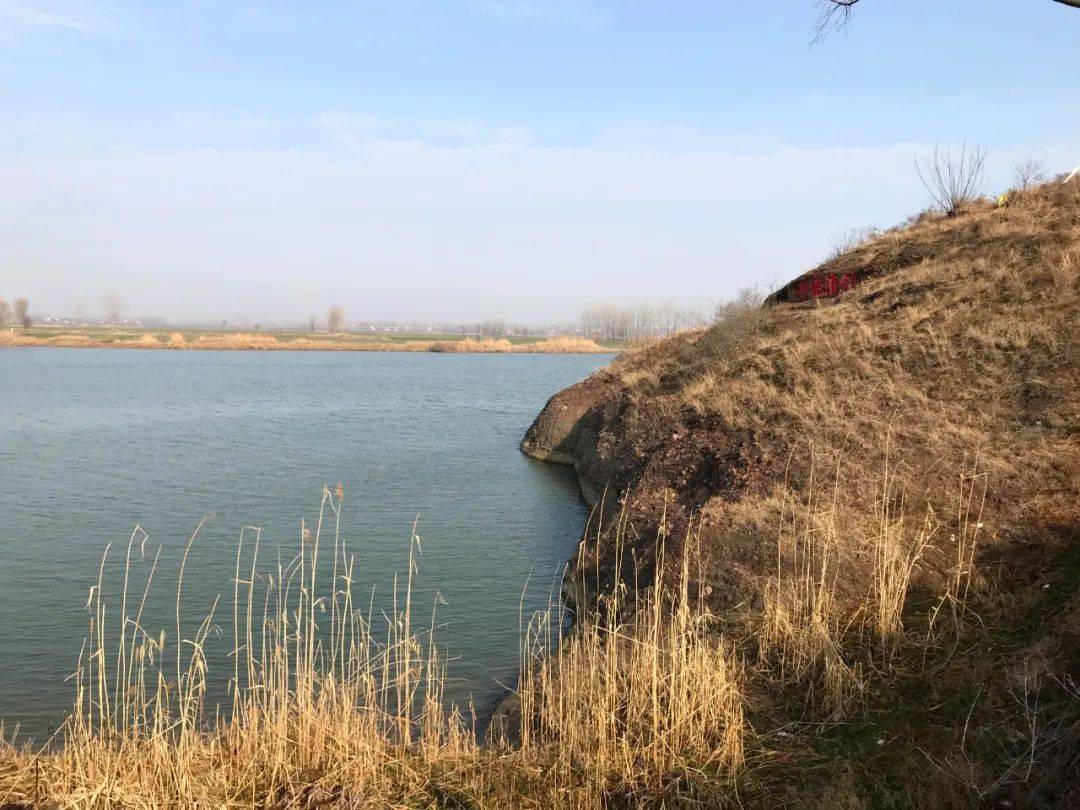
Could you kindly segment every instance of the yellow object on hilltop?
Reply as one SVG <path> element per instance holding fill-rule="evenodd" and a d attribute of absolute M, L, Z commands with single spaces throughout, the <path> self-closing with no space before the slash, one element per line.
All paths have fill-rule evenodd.
<path fill-rule="evenodd" d="M 1007 192 L 999 195 L 997 199 L 997 207 L 1002 208 L 1007 206 L 1009 201 L 1009 195 Z"/>

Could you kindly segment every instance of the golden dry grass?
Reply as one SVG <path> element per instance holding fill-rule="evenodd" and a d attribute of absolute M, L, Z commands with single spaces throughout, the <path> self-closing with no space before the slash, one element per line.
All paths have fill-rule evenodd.
<path fill-rule="evenodd" d="M 465 716 L 442 699 L 447 667 L 437 654 L 436 616 L 415 617 L 411 600 L 419 537 L 410 541 L 405 575 L 394 583 L 394 609 L 382 627 L 367 601 L 352 592 L 356 562 L 338 532 L 344 493 L 325 490 L 318 521 L 303 528 L 295 559 L 264 574 L 258 567 L 260 532 L 241 533 L 231 591 L 217 600 L 201 624 L 182 622 L 184 566 L 200 532 L 197 528 L 180 559 L 174 628 L 145 628 L 143 617 L 161 561 L 161 549 L 145 551 L 150 538 L 137 527 L 123 549 L 123 588 L 112 598 L 100 573 L 88 599 L 89 629 L 74 679 L 74 707 L 52 746 L 38 751 L 0 746 L 0 806 L 131 807 L 391 807 L 432 806 L 453 799 L 470 807 L 603 807 L 612 796 L 679 796 L 679 779 L 691 779 L 721 798 L 744 764 L 745 726 L 741 663 L 729 644 L 709 634 L 707 618 L 691 600 L 689 559 L 669 622 L 669 605 L 628 599 L 635 622 L 622 622 L 620 601 L 603 598 L 609 619 L 584 625 L 563 640 L 561 655 L 546 655 L 563 630 L 550 623 L 551 610 L 536 616 L 523 636 L 522 680 L 515 696 L 524 710 L 519 744 L 479 745 Z M 223 612 L 233 615 L 229 697 L 222 708 L 209 705 L 207 643 Z"/>
<path fill-rule="evenodd" d="M 745 764 L 749 728 L 746 722 L 743 665 L 731 642 L 713 633 L 714 619 L 690 593 L 694 576 L 689 546 L 684 547 L 678 584 L 671 589 L 595 594 L 587 604 L 579 604 L 579 624 L 567 639 L 552 627 L 552 611 L 538 614 L 524 632 L 520 687 L 517 694 L 521 715 L 521 756 L 545 763 L 561 784 L 573 784 L 575 771 L 585 766 L 589 774 L 586 790 L 606 796 L 680 799 L 679 782 L 694 784 L 694 792 L 718 804 L 731 798 L 734 780 Z M 557 645 L 558 655 L 547 654 Z"/>

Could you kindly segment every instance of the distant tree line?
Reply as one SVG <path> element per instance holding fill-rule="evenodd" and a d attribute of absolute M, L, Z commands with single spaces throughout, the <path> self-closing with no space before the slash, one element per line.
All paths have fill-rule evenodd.
<path fill-rule="evenodd" d="M 704 313 L 696 310 L 680 308 L 670 301 L 659 304 L 645 304 L 623 307 L 612 305 L 591 306 L 584 310 L 581 317 L 581 326 L 585 337 L 599 340 L 622 341 L 669 335 L 681 330 L 706 324 L 708 320 Z"/>
<path fill-rule="evenodd" d="M 482 337 L 498 339 L 510 334 L 511 330 L 505 321 L 496 319 L 490 319 L 484 321 L 477 325 L 477 334 Z"/>
<path fill-rule="evenodd" d="M 33 323 L 29 308 L 29 301 L 25 298 L 16 298 L 10 306 L 6 300 L 0 298 L 0 328 L 15 326 L 21 327 L 26 332 Z"/>

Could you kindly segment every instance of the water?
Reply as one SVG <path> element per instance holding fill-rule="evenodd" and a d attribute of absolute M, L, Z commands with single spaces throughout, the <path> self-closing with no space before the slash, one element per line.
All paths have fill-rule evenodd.
<path fill-rule="evenodd" d="M 147 552 L 163 543 L 163 561 L 145 620 L 154 630 L 171 628 L 176 569 L 189 535 L 203 515 L 212 515 L 193 550 L 185 576 L 184 619 L 197 624 L 217 593 L 222 595 L 220 650 L 231 646 L 232 577 L 241 526 L 263 527 L 263 561 L 272 562 L 275 543 L 296 550 L 301 518 L 314 519 L 324 484 L 342 484 L 346 494 L 342 530 L 357 558 L 359 592 L 374 585 L 383 600 L 396 573 L 405 570 L 413 521 L 418 516 L 423 555 L 417 584 L 418 610 L 429 610 L 435 589 L 442 594 L 440 639 L 449 657 L 450 697 L 485 707 L 514 676 L 517 658 L 519 598 L 528 579 L 527 610 L 544 606 L 559 568 L 572 553 L 586 514 L 570 471 L 525 459 L 516 445 L 547 397 L 610 361 L 604 356 L 78 350 L 0 348 L 0 716 L 8 730 L 20 723 L 22 737 L 42 738 L 71 705 L 72 687 L 64 678 L 74 670 L 89 616 L 84 607 L 107 542 L 118 562 L 136 523 L 150 534 Z M 118 579 L 111 564 L 106 579 Z"/>

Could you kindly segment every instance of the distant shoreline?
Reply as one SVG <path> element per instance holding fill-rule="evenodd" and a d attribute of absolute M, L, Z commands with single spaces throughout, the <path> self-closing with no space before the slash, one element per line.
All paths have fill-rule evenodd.
<path fill-rule="evenodd" d="M 27 333 L 0 330 L 0 347 L 34 347 L 155 350 L 316 351 L 418 352 L 497 354 L 606 354 L 621 351 L 621 345 L 599 343 L 591 339 L 569 336 L 545 338 L 488 338 L 414 335 L 319 334 L 244 332 L 130 330 L 41 330 Z"/>

